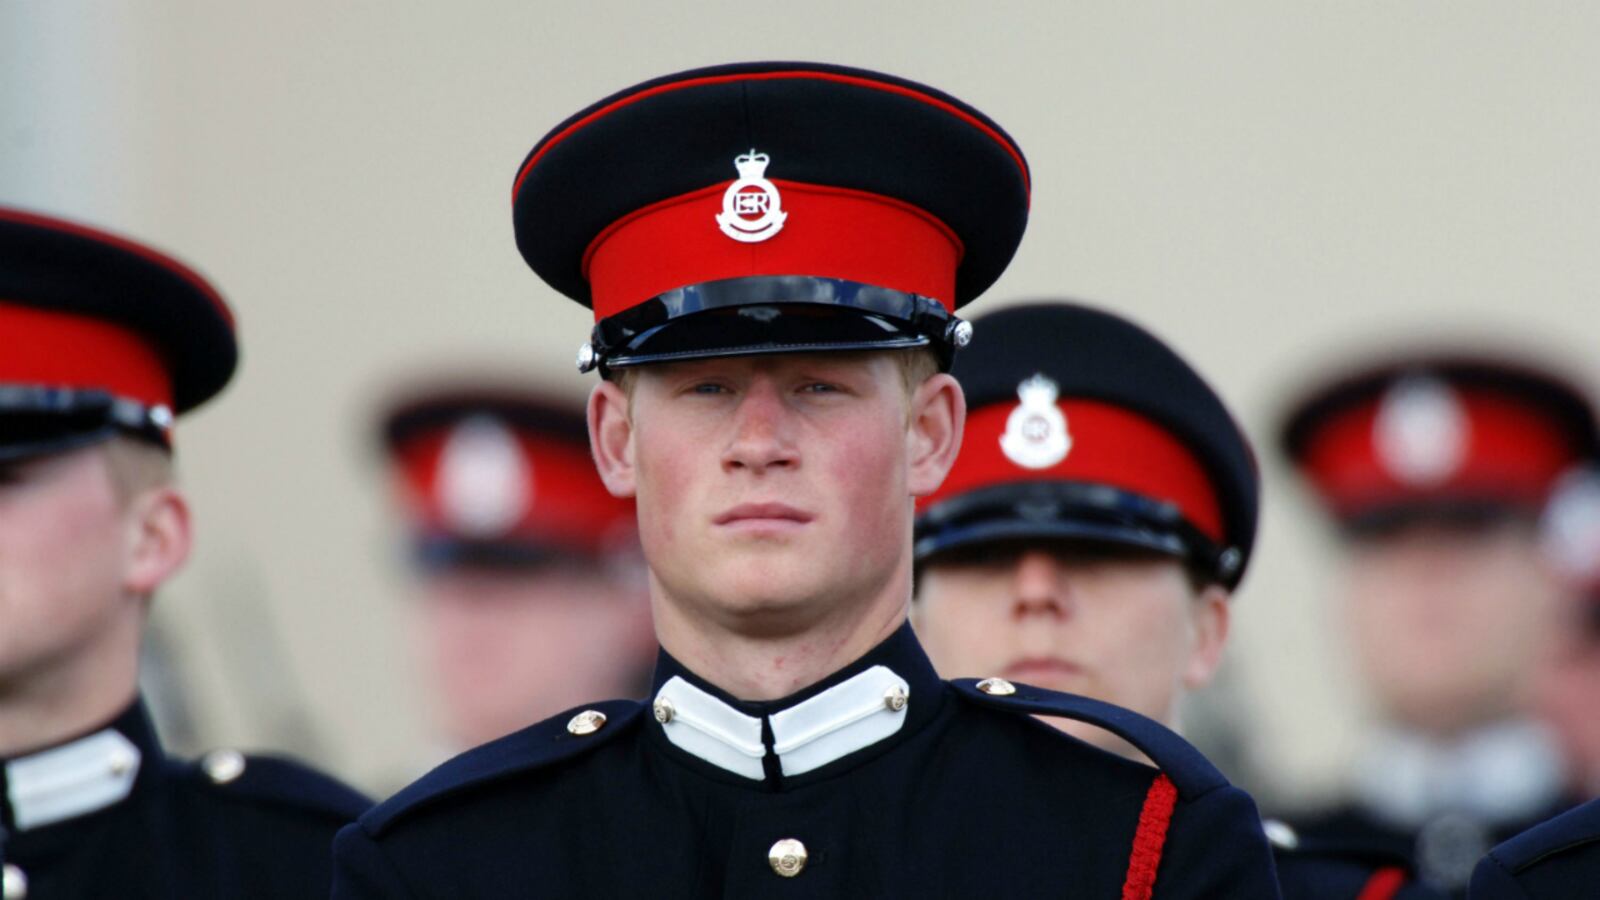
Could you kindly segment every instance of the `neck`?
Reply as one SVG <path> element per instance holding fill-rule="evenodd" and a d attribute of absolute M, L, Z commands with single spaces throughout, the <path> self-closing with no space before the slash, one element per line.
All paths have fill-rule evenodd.
<path fill-rule="evenodd" d="M 809 687 L 858 659 L 887 638 L 905 621 L 910 601 L 909 566 L 903 576 L 895 577 L 877 597 L 839 605 L 833 614 L 811 618 L 802 625 L 770 621 L 742 621 L 733 627 L 685 612 L 652 577 L 652 607 L 659 643 L 672 657 L 700 677 L 741 700 L 758 701 L 778 699 Z"/>
<path fill-rule="evenodd" d="M 0 675 L 0 758 L 12 758 L 44 749 L 84 735 L 112 720 L 132 703 L 137 695 L 138 647 L 137 641 L 123 641 L 112 647 L 98 646 L 71 659 L 11 677 Z"/>

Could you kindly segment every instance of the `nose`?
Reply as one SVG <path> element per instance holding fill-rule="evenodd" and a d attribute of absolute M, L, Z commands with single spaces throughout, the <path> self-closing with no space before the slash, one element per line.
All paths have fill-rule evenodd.
<path fill-rule="evenodd" d="M 1063 619 L 1070 613 L 1069 590 L 1060 564 L 1052 554 L 1037 550 L 1025 551 L 1018 559 L 1013 578 L 1013 615 L 1018 619 L 1040 616 L 1056 619 Z"/>
<path fill-rule="evenodd" d="M 723 455 L 724 471 L 748 471 L 759 475 L 771 469 L 790 469 L 798 466 L 799 458 L 793 432 L 792 411 L 788 408 L 780 391 L 770 379 L 758 377 L 747 387 L 734 413 L 733 432 Z"/>

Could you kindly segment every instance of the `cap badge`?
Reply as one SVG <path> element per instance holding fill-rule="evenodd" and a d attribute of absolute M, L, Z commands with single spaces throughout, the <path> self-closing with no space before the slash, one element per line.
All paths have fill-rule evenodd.
<path fill-rule="evenodd" d="M 1374 424 L 1373 443 L 1380 464 L 1398 481 L 1414 487 L 1438 486 L 1457 472 L 1465 460 L 1470 423 L 1457 395 L 1448 385 L 1433 376 L 1410 376 L 1399 381 L 1385 394 Z"/>
<path fill-rule="evenodd" d="M 466 419 L 454 429 L 445 443 L 439 463 L 437 491 L 441 511 L 448 525 L 470 537 L 493 538 L 503 535 L 519 522 L 531 506 L 532 464 L 510 431 L 494 417 L 479 415 Z"/>
<path fill-rule="evenodd" d="M 1005 432 L 1000 439 L 1001 449 L 1011 461 L 1024 468 L 1043 469 L 1054 466 L 1067 456 L 1072 446 L 1065 416 L 1056 405 L 1059 390 L 1056 383 L 1042 374 L 1036 374 L 1018 384 L 1017 394 L 1021 403 L 1008 416 Z"/>
<path fill-rule="evenodd" d="M 753 149 L 748 153 L 739 155 L 734 162 L 740 177 L 728 187 L 723 196 L 723 211 L 715 217 L 722 233 L 735 240 L 748 243 L 762 242 L 774 236 L 782 229 L 788 214 L 781 207 L 781 198 L 777 187 L 764 177 L 771 157 Z"/>
<path fill-rule="evenodd" d="M 1541 520 L 1541 543 L 1546 555 L 1562 575 L 1581 585 L 1600 584 L 1600 470 L 1580 468 L 1563 475 L 1553 492 Z"/>

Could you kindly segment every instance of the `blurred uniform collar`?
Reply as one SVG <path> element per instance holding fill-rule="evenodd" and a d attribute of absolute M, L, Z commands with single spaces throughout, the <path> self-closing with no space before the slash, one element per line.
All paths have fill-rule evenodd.
<path fill-rule="evenodd" d="M 1392 729 L 1378 732 L 1359 759 L 1354 786 L 1358 803 L 1394 824 L 1415 829 L 1441 813 L 1454 813 L 1475 816 L 1493 824 L 1519 822 L 1550 808 L 1562 796 L 1566 783 L 1565 763 L 1548 731 L 1530 720 L 1516 719 L 1485 726 L 1446 743 L 1411 731 Z"/>

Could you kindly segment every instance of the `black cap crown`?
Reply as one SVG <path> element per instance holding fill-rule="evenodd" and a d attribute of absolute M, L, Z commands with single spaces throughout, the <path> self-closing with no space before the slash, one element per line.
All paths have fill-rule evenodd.
<path fill-rule="evenodd" d="M 1237 585 L 1248 561 L 1257 527 L 1259 478 L 1250 444 L 1217 394 L 1193 368 L 1158 338 L 1120 316 L 1074 303 L 1048 302 L 1011 307 L 974 320 L 975 338 L 952 367 L 968 398 L 969 417 L 961 458 L 940 491 L 920 505 L 916 548 L 919 560 L 959 547 L 991 541 L 1034 538 L 1073 538 L 1145 547 L 1183 557 L 1201 572 L 1229 586 Z"/>

